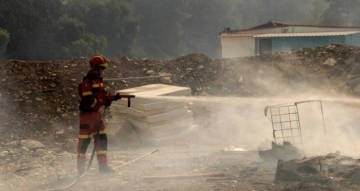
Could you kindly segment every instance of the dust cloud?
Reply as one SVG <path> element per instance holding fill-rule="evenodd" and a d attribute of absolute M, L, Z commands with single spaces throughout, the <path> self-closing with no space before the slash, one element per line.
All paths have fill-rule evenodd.
<path fill-rule="evenodd" d="M 221 148 L 231 145 L 238 148 L 242 148 L 246 150 L 257 150 L 265 142 L 270 149 L 270 141 L 273 141 L 272 125 L 270 116 L 265 116 L 264 107 L 271 105 L 297 103 L 300 123 L 302 134 L 303 147 L 306 156 L 321 155 L 338 152 L 344 155 L 355 157 L 359 156 L 358 146 L 360 142 L 357 138 L 360 133 L 358 129 L 358 119 L 360 115 L 360 100 L 347 97 L 330 97 L 302 99 L 298 98 L 256 98 L 222 97 L 203 97 L 199 96 L 193 97 L 163 96 L 157 99 L 167 99 L 185 102 L 190 104 L 194 113 L 194 124 L 198 125 L 197 129 L 196 138 L 198 144 L 211 145 Z"/>
<path fill-rule="evenodd" d="M 359 151 L 358 146 L 360 142 L 357 138 L 360 133 L 358 129 L 358 120 L 360 115 L 359 111 L 360 107 L 359 99 L 345 98 L 327 98 L 322 101 L 323 113 L 324 121 L 322 121 L 321 112 L 321 108 L 315 104 L 304 105 L 299 107 L 299 113 L 303 134 L 304 148 L 307 155 L 321 155 L 325 154 L 339 152 L 344 155 L 355 157 L 359 157 Z"/>

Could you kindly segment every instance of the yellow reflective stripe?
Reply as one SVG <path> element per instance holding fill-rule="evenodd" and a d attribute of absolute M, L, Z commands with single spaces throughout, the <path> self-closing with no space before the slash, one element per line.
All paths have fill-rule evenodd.
<path fill-rule="evenodd" d="M 83 91 L 82 96 L 84 96 L 92 95 L 92 92 L 90 91 L 86 91 L 88 92 L 84 92 Z"/>
<path fill-rule="evenodd" d="M 80 153 L 79 153 L 76 155 L 80 158 L 86 158 L 86 154 Z"/>
<path fill-rule="evenodd" d="M 94 101 L 92 105 L 89 107 L 94 107 L 96 105 L 97 101 L 97 99 L 94 99 Z"/>
<path fill-rule="evenodd" d="M 106 67 L 108 66 L 108 63 L 102 63 L 104 64 L 100 64 L 99 66 Z"/>
<path fill-rule="evenodd" d="M 99 132 L 95 132 L 89 135 L 79 135 L 80 140 L 81 139 L 85 139 L 90 138 L 95 135 L 97 134 L 101 135 L 99 134 L 106 134 L 105 131 L 106 130 L 100 130 Z"/>
<path fill-rule="evenodd" d="M 100 151 L 96 151 L 96 154 L 99 155 L 107 154 L 107 151 L 106 150 L 102 150 Z"/>
<path fill-rule="evenodd" d="M 105 134 L 105 130 L 100 130 L 99 132 L 95 132 L 92 134 L 93 136 L 97 134 L 101 135 L 99 134 Z"/>
<path fill-rule="evenodd" d="M 100 84 L 94 84 L 93 83 L 92 88 L 94 88 L 104 87 L 104 84 L 102 83 L 98 83 Z"/>
<path fill-rule="evenodd" d="M 79 135 L 78 138 L 83 139 L 87 139 L 91 137 L 91 135 Z"/>

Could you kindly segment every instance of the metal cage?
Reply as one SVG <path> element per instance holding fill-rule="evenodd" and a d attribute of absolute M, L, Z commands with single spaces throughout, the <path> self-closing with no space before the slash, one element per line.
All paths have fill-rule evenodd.
<path fill-rule="evenodd" d="M 289 142 L 298 148 L 302 150 L 302 151 L 305 156 L 304 147 L 300 119 L 298 109 L 298 104 L 309 102 L 319 102 L 322 116 L 322 120 L 324 128 L 324 132 L 326 133 L 323 114 L 322 104 L 320 100 L 307 100 L 309 101 L 304 101 L 287 104 L 276 105 L 270 106 L 266 106 L 264 112 L 266 117 L 269 112 L 271 120 L 273 131 L 273 136 L 275 144 L 282 144 L 285 142 Z"/>

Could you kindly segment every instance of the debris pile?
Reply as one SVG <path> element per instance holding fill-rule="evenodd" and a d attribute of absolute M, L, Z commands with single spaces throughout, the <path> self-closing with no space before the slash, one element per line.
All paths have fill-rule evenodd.
<path fill-rule="evenodd" d="M 35 61 L 6 60 L 0 63 L 1 88 L 0 93 L 0 118 L 2 122 L 0 126 L 1 142 L 0 158 L 2 175 L 0 188 L 6 190 L 40 184 L 45 180 L 49 181 L 62 179 L 69 173 L 75 173 L 75 150 L 78 127 L 78 112 L 77 85 L 89 69 L 87 58 L 78 58 L 71 60 Z M 356 97 L 360 95 L 360 79 L 357 74 L 360 70 L 359 59 L 360 48 L 336 45 L 326 47 L 308 48 L 291 53 L 267 55 L 246 58 L 230 59 L 211 59 L 201 54 L 192 54 L 174 59 L 164 60 L 117 58 L 110 58 L 110 68 L 105 71 L 106 84 L 111 91 L 159 83 L 190 87 L 194 96 L 226 96 L 253 97 L 286 96 L 307 93 L 314 95 L 318 93 L 351 95 Z M 272 150 L 260 153 L 261 157 L 280 159 L 276 173 L 263 170 L 254 160 L 260 154 L 251 151 L 231 152 L 231 157 L 223 153 L 209 156 L 208 153 L 192 153 L 196 155 L 187 160 L 189 156 L 178 157 L 172 152 L 167 156 L 159 155 L 151 161 L 144 162 L 140 168 L 144 173 L 163 170 L 164 174 L 184 174 L 184 168 L 188 175 L 199 175 L 202 171 L 222 175 L 226 172 L 226 177 L 218 177 L 210 183 L 190 179 L 187 185 L 199 184 L 203 190 L 215 189 L 220 190 L 324 190 L 355 190 L 360 179 L 358 160 L 336 154 L 300 159 L 300 153 L 290 145 L 273 145 Z M 150 185 L 159 187 L 150 187 L 137 178 L 139 173 L 129 168 L 122 176 L 114 177 L 111 181 L 131 190 L 145 188 L 164 188 L 156 182 Z M 192 110 L 195 122 L 208 123 L 200 114 L 206 113 L 207 118 L 211 117 L 211 111 L 198 108 L 194 104 Z M 124 155 L 114 154 L 111 159 L 119 164 L 124 163 Z M 98 184 L 91 178 L 88 187 Z M 154 179 L 154 174 L 147 174 L 149 179 Z M 127 162 L 133 157 L 132 153 L 126 158 Z M 281 184 L 273 184 L 274 177 Z M 145 77 L 140 80 L 128 77 Z M 295 181 L 295 187 L 287 182 Z M 235 151 L 235 147 L 229 147 L 228 150 Z M 173 185 L 178 188 L 177 181 Z"/>
<path fill-rule="evenodd" d="M 292 53 L 269 55 L 263 55 L 255 57 L 232 59 L 211 59 L 204 55 L 196 53 L 173 59 L 162 60 L 142 59 L 131 59 L 124 57 L 110 59 L 110 67 L 105 72 L 105 78 L 121 79 L 105 81 L 110 91 L 158 83 L 163 83 L 173 85 L 191 87 L 195 96 L 244 96 L 249 97 L 254 96 L 258 97 L 284 95 L 308 92 L 310 94 L 322 93 L 329 94 L 346 94 L 356 96 L 360 93 L 360 78 L 357 78 L 357 74 L 360 69 L 358 52 L 360 52 L 359 48 L 335 45 L 325 47 L 309 48 Z M 30 61 L 12 60 L 2 61 L 0 75 L 2 81 L 0 118 L 3 122 L 0 128 L 2 140 L 17 140 L 29 138 L 43 139 L 47 138 L 54 141 L 51 135 L 57 134 L 55 139 L 61 139 L 77 134 L 77 114 L 78 110 L 77 91 L 77 84 L 89 69 L 87 58 L 77 58 L 72 60 L 38 61 Z M 152 76 L 165 76 L 158 78 L 126 79 L 130 77 L 150 77 Z"/>
<path fill-rule="evenodd" d="M 332 189 L 336 190 L 341 188 L 340 184 L 341 185 L 359 185 L 360 181 L 360 177 L 359 160 L 349 157 L 340 155 L 338 151 L 337 153 L 331 153 L 327 155 L 323 156 L 315 156 L 307 158 L 290 160 L 288 161 L 283 160 L 279 160 L 278 163 L 275 176 L 275 181 L 276 183 L 293 181 L 300 182 L 298 185 L 304 187 L 307 185 L 308 189 L 314 186 L 328 189 Z"/>
<path fill-rule="evenodd" d="M 299 159 L 303 157 L 303 155 L 299 149 L 291 144 L 290 142 L 284 141 L 284 143 L 282 145 L 272 142 L 272 146 L 271 149 L 267 150 L 259 150 L 259 155 L 262 160 L 266 161 L 270 161 L 270 162 L 279 160 L 286 160 Z"/>

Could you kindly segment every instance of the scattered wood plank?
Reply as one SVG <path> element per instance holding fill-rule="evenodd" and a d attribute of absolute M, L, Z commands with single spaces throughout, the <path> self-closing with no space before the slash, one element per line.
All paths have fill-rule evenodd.
<path fill-rule="evenodd" d="M 189 174 L 177 175 L 173 175 L 151 176 L 144 176 L 143 179 L 148 180 L 166 179 L 181 179 L 188 178 L 205 177 L 225 177 L 225 174 L 223 173 L 208 173 L 206 174 Z"/>
<path fill-rule="evenodd" d="M 206 177 L 206 182 L 225 182 L 231 180 L 236 180 L 236 177 L 208 177 L 207 179 Z"/>

